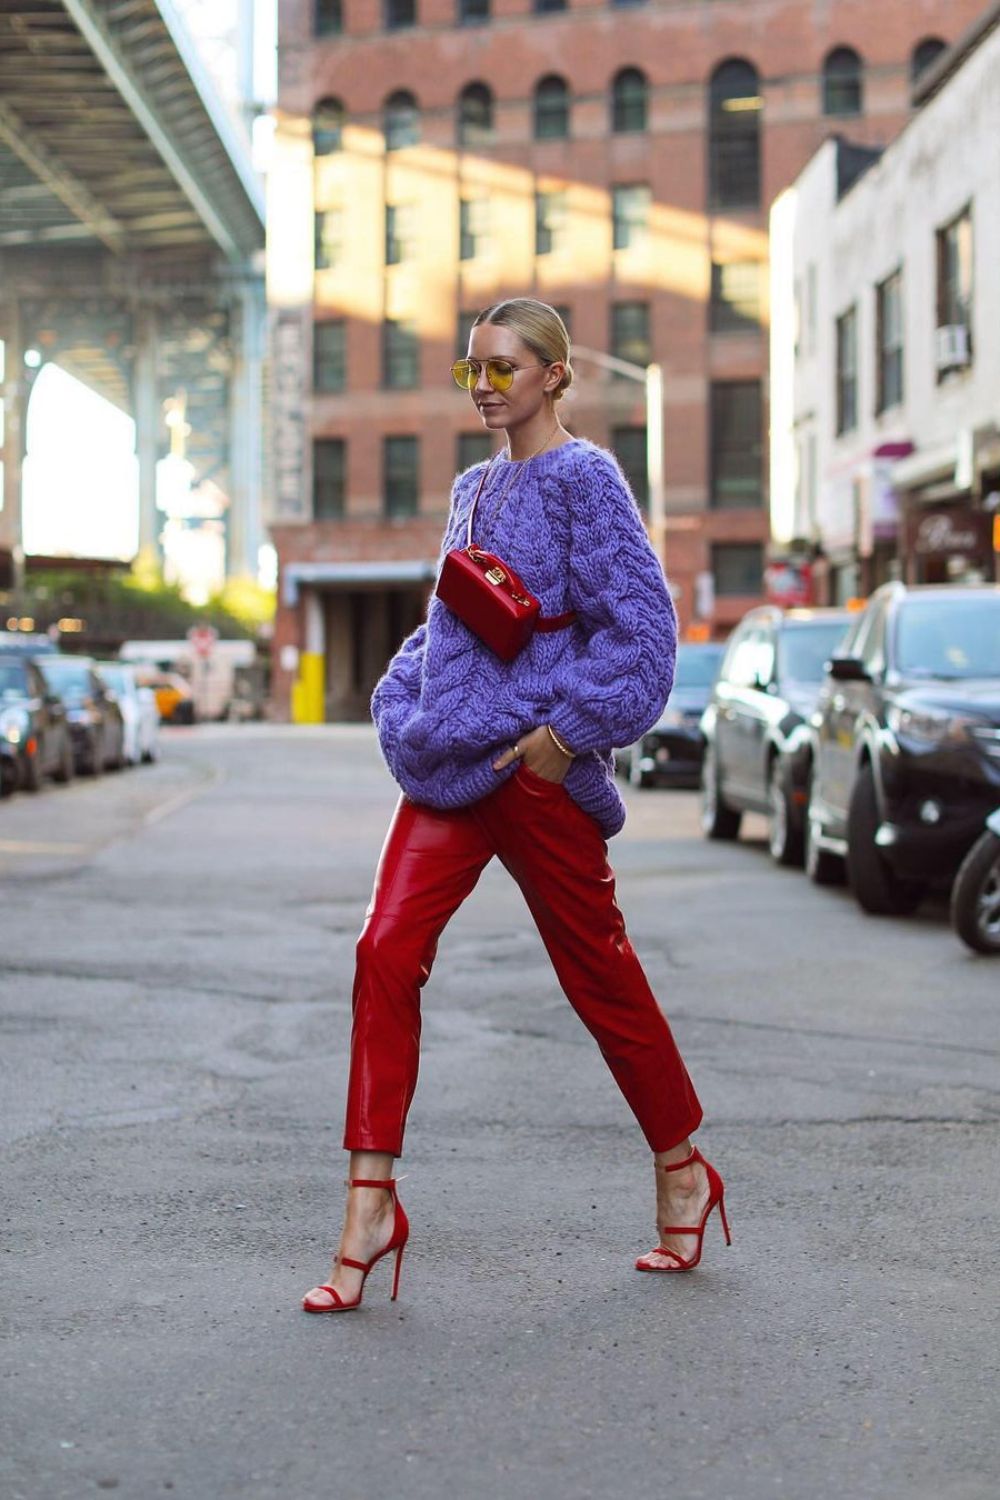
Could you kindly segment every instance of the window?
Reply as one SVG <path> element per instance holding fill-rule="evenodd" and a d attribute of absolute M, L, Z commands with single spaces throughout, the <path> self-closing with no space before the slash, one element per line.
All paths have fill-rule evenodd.
<path fill-rule="evenodd" d="M 536 87 L 534 99 L 534 134 L 536 139 L 562 139 L 568 137 L 570 112 L 569 91 L 565 80 L 555 75 L 548 75 L 540 81 Z"/>
<path fill-rule="evenodd" d="M 458 107 L 457 132 L 459 145 L 481 145 L 489 143 L 493 136 L 493 124 L 494 102 L 491 89 L 484 83 L 477 82 L 467 85 L 460 93 Z"/>
<path fill-rule="evenodd" d="M 901 403 L 903 394 L 902 271 L 897 271 L 876 287 L 877 385 L 876 411 L 881 412 Z"/>
<path fill-rule="evenodd" d="M 624 249 L 640 245 L 648 232 L 651 202 L 651 191 L 647 184 L 616 185 L 612 189 L 613 249 Z"/>
<path fill-rule="evenodd" d="M 386 30 L 392 30 L 403 29 L 414 26 L 416 22 L 416 5 L 415 0 L 384 0 L 384 24 Z"/>
<path fill-rule="evenodd" d="M 543 14 L 556 12 L 565 10 L 566 6 L 567 0 L 534 0 L 533 9 L 536 14 Z"/>
<path fill-rule="evenodd" d="M 823 113 L 827 116 L 847 117 L 860 115 L 863 110 L 862 63 L 860 56 L 853 48 L 843 46 L 834 49 L 828 54 L 823 67 Z"/>
<path fill-rule="evenodd" d="M 937 327 L 960 326 L 965 328 L 968 345 L 971 349 L 971 338 L 973 307 L 973 230 L 971 208 L 968 208 L 947 226 L 937 232 Z"/>
<path fill-rule="evenodd" d="M 341 519 L 345 511 L 345 468 L 346 440 L 339 438 L 314 439 L 313 448 L 313 517 L 317 520 Z"/>
<path fill-rule="evenodd" d="M 760 299 L 762 266 L 758 261 L 712 263 L 711 275 L 710 328 L 713 333 L 756 332 L 760 329 L 761 306 Z"/>
<path fill-rule="evenodd" d="M 553 309 L 559 316 L 563 322 L 568 334 L 572 337 L 572 309 L 567 305 L 553 305 Z"/>
<path fill-rule="evenodd" d="M 472 260 L 483 254 L 489 230 L 489 202 L 485 199 L 470 200 L 460 199 L 460 240 L 459 259 L 464 260 Z"/>
<path fill-rule="evenodd" d="M 411 389 L 419 386 L 419 341 L 413 323 L 397 320 L 386 320 L 383 326 L 383 384 L 388 389 Z"/>
<path fill-rule="evenodd" d="M 625 68 L 614 77 L 612 88 L 612 128 L 615 133 L 634 133 L 646 131 L 647 126 L 648 90 L 646 77 L 641 70 L 634 68 Z"/>
<path fill-rule="evenodd" d="M 761 505 L 763 498 L 762 473 L 762 406 L 760 381 L 713 382 L 710 389 L 711 506 L 721 509 L 741 508 Z"/>
<path fill-rule="evenodd" d="M 416 219 L 416 205 L 412 203 L 395 205 L 386 204 L 385 235 L 385 260 L 387 265 L 395 265 L 416 258 L 417 250 Z"/>
<path fill-rule="evenodd" d="M 339 152 L 342 148 L 342 133 L 345 113 L 343 103 L 338 99 L 329 97 L 320 100 L 314 108 L 312 130 L 314 155 L 318 157 Z"/>
<path fill-rule="evenodd" d="M 318 37 L 322 36 L 340 34 L 343 29 L 343 17 L 341 0 L 315 0 L 314 11 L 314 34 Z"/>
<path fill-rule="evenodd" d="M 457 440 L 457 471 L 462 472 L 476 464 L 489 459 L 492 453 L 492 438 L 487 432 L 459 433 Z"/>
<path fill-rule="evenodd" d="M 746 60 L 732 59 L 717 67 L 710 80 L 709 166 L 711 206 L 715 208 L 757 207 L 760 200 L 760 124 L 761 102 L 757 70 Z"/>
<path fill-rule="evenodd" d="M 419 439 L 414 436 L 391 436 L 384 439 L 384 510 L 387 517 L 404 517 L 416 515 L 418 506 Z"/>
<path fill-rule="evenodd" d="M 947 48 L 947 44 L 939 38 L 931 37 L 924 39 L 915 46 L 911 55 L 911 82 L 916 83 L 920 77 L 937 59 Z"/>
<path fill-rule="evenodd" d="M 853 306 L 836 320 L 836 430 L 838 435 L 852 431 L 857 425 L 857 310 Z"/>
<path fill-rule="evenodd" d="M 334 393 L 344 391 L 346 384 L 346 323 L 342 318 L 315 323 L 313 333 L 313 384 L 315 392 Z"/>
<path fill-rule="evenodd" d="M 419 143 L 420 137 L 420 117 L 417 102 L 413 94 L 405 90 L 400 90 L 393 93 L 386 101 L 384 112 L 384 130 L 386 150 L 394 150 Z"/>
<path fill-rule="evenodd" d="M 478 313 L 473 312 L 459 311 L 457 318 L 456 343 L 456 357 L 463 358 L 467 356 L 470 335 Z"/>
<path fill-rule="evenodd" d="M 626 301 L 613 304 L 611 310 L 611 353 L 616 357 L 643 367 L 650 363 L 651 353 L 649 330 L 649 303 L 641 301 Z"/>
<path fill-rule="evenodd" d="M 535 252 L 539 256 L 559 251 L 565 247 L 566 229 L 566 192 L 558 192 L 542 192 L 536 194 L 536 234 Z"/>
<path fill-rule="evenodd" d="M 715 593 L 719 596 L 755 596 L 761 594 L 763 587 L 763 547 L 761 543 L 717 543 L 711 545 L 711 562 Z M 735 677 L 743 671 L 738 659 L 742 641 L 736 647 L 731 669 Z M 757 642 L 752 636 L 747 638 L 747 659 L 756 658 Z"/>
<path fill-rule="evenodd" d="M 474 25 L 487 23 L 490 18 L 490 0 L 458 0 L 458 19 L 460 25 Z"/>
<path fill-rule="evenodd" d="M 318 270 L 331 268 L 339 264 L 343 256 L 344 242 L 344 212 L 342 208 L 333 208 L 315 214 L 315 268 Z"/>
<path fill-rule="evenodd" d="M 647 461 L 647 430 L 645 426 L 624 426 L 611 429 L 611 446 L 617 458 L 634 496 L 644 513 L 648 510 L 649 495 Z"/>

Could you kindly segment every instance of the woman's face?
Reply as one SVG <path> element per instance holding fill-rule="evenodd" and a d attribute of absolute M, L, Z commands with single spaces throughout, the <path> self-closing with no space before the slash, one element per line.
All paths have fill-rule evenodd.
<path fill-rule="evenodd" d="M 546 403 L 558 385 L 565 368 L 561 362 L 544 365 L 536 353 L 523 342 L 513 329 L 499 324 L 484 323 L 473 328 L 469 342 L 468 356 L 482 365 L 477 383 L 470 393 L 485 426 L 490 430 L 506 430 L 532 420 Z M 485 363 L 491 359 L 503 359 L 515 367 L 513 381 L 506 391 L 493 390 L 487 378 Z"/>

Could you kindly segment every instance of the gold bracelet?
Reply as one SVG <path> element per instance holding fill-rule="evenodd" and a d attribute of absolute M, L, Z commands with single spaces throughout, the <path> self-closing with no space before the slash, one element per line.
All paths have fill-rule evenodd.
<path fill-rule="evenodd" d="M 575 759 L 575 753 L 565 745 L 550 724 L 546 724 L 546 728 L 549 735 L 558 750 L 564 755 L 571 759 Z"/>

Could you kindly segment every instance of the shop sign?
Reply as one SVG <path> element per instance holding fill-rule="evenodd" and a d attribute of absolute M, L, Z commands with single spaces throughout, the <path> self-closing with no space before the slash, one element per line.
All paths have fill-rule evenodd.
<path fill-rule="evenodd" d="M 785 559 L 768 564 L 764 576 L 766 600 L 782 607 L 805 606 L 814 603 L 813 568 L 808 560 Z"/>
<path fill-rule="evenodd" d="M 908 550 L 916 556 L 956 556 L 977 557 L 990 551 L 990 518 L 985 512 L 957 509 L 911 514 L 908 520 Z"/>

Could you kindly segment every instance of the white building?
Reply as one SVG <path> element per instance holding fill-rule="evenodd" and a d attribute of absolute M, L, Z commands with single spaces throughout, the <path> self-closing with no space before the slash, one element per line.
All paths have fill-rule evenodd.
<path fill-rule="evenodd" d="M 929 582 L 994 576 L 993 520 L 1000 497 L 1000 4 L 993 4 L 978 23 L 924 75 L 916 91 L 919 109 L 901 134 L 881 155 L 839 139 L 828 140 L 771 210 L 771 460 L 772 532 L 778 551 L 825 553 L 830 579 L 822 593 L 835 603 L 866 592 L 889 576 Z"/>

